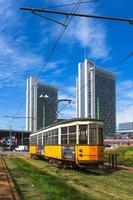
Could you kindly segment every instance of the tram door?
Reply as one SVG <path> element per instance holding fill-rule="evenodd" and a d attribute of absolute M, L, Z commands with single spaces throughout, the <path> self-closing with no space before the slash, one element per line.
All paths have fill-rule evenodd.
<path fill-rule="evenodd" d="M 88 160 L 89 156 L 88 158 L 89 155 L 88 142 L 88 125 L 79 125 L 79 145 L 77 145 L 77 160 Z"/>
<path fill-rule="evenodd" d="M 94 123 L 92 123 L 88 125 L 80 125 L 79 128 L 79 145 L 77 147 L 77 159 L 82 161 L 83 159 L 83 161 L 87 160 L 85 161 L 92 160 L 97 160 L 98 158 L 98 153 L 99 149 L 97 148 L 99 148 L 97 144 L 98 143 L 97 138 L 98 138 L 97 131 L 97 125 Z"/>

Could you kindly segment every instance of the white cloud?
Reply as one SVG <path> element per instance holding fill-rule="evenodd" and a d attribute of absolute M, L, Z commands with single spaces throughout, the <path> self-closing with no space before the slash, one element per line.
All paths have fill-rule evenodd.
<path fill-rule="evenodd" d="M 128 122 L 133 121 L 133 81 L 131 80 L 125 80 L 127 81 L 123 81 L 119 83 L 118 82 L 117 89 L 117 123 Z"/>
<path fill-rule="evenodd" d="M 42 53 L 39 49 L 40 47 L 33 48 L 30 43 L 29 39 L 25 34 L 23 31 L 23 25 L 24 25 L 23 21 L 24 21 L 20 15 L 20 11 L 18 14 L 19 5 L 17 2 L 13 3 L 13 1 L 7 0 L 8 1 L 1 0 L 0 3 L 0 25 L 1 23 L 0 32 L 0 86 L 1 88 L 5 86 L 18 86 L 25 85 L 24 81 L 25 81 L 27 75 L 37 75 L 42 68 L 45 63 L 45 57 Z M 61 61 L 57 61 L 49 62 L 46 68 L 45 67 L 46 72 L 51 70 L 51 73 L 55 71 L 54 75 L 55 74 L 58 75 L 64 72 L 65 71 L 65 67 L 60 68 L 59 70 L 59 65 L 64 65 L 65 61 L 59 60 Z M 38 53 L 38 51 L 41 52 L 41 53 Z"/>
<path fill-rule="evenodd" d="M 107 43 L 107 32 L 105 27 L 102 22 L 94 19 L 93 21 L 91 18 L 89 18 L 73 17 L 72 21 L 71 22 L 67 28 L 67 30 L 65 34 L 63 42 L 65 42 L 71 45 L 75 43 L 79 43 L 83 48 L 86 47 L 87 49 L 88 56 L 95 60 L 98 59 L 104 59 L 108 57 L 109 55 L 110 49 L 108 44 Z M 77 11 L 79 13 L 95 14 L 99 15 L 98 14 L 96 10 L 97 9 L 96 5 L 98 5 L 94 2 L 95 3 L 90 2 L 92 3 L 85 4 L 81 4 Z M 51 34 L 58 32 L 59 27 L 55 25 L 54 29 L 58 30 L 54 32 Z M 70 11 L 71 11 L 73 7 L 69 8 L 65 8 L 66 11 L 66 9 Z M 65 0 L 61 3 L 67 3 L 69 2 Z M 75 1 L 72 1 L 68 3 L 75 3 Z"/>
<path fill-rule="evenodd" d="M 21 80 L 23 77 L 23 73 L 31 69 L 36 69 L 41 65 L 43 61 L 42 57 L 32 52 L 29 53 L 25 52 L 19 48 L 19 42 L 15 44 L 17 45 L 15 46 L 13 46 L 13 41 L 8 38 L 4 37 L 5 36 L 0 36 L 0 58 L 1 56 L 0 65 L 0 78 L 1 82 L 3 80 L 1 83 L 1 87 L 5 85 L 10 85 L 13 80 L 17 85 L 17 81 L 21 76 Z M 4 76 L 4 80 L 3 78 Z M 15 80 L 14 78 L 15 76 Z"/>
<path fill-rule="evenodd" d="M 27 20 L 28 16 L 33 16 L 29 14 L 23 14 L 19 10 L 21 3 L 18 1 L 4 0 L 0 0 L 0 25 L 1 23 L 0 32 L 0 81 L 0 87 L 8 86 L 13 89 L 12 86 L 17 86 L 17 90 L 21 85 L 25 85 L 25 81 L 26 77 L 30 71 L 37 74 L 43 65 L 45 60 L 45 51 L 47 55 L 47 49 L 51 47 L 61 28 L 61 27 L 55 24 L 51 24 L 43 23 L 40 19 L 40 24 L 39 29 L 34 28 L 35 33 L 38 34 L 35 40 L 38 36 L 42 36 L 37 40 L 36 48 L 34 45 L 34 38 L 29 37 L 34 34 L 32 33 L 28 35 L 29 29 L 33 27 L 28 26 Z M 63 45 L 67 42 L 67 46 L 71 44 L 78 44 L 82 47 L 86 46 L 88 48 L 89 56 L 96 59 L 102 59 L 108 56 L 109 50 L 106 40 L 107 34 L 105 28 L 101 23 L 79 18 L 73 18 L 71 23 L 62 40 Z M 56 60 L 50 62 L 45 70 L 50 73 L 51 77 L 49 76 L 47 80 L 51 79 L 56 82 L 53 77 L 60 75 L 64 76 L 67 66 L 67 62 L 63 61 Z M 75 102 L 75 95 L 71 95 L 75 92 L 75 88 L 71 85 L 69 88 L 65 87 L 59 80 L 56 85 L 59 85 L 61 89 L 60 94 L 62 96 L 70 98 Z M 75 104 L 70 104 L 62 113 L 64 116 L 64 118 L 70 118 L 75 116 Z M 96 13 L 95 6 L 91 4 L 87 4 L 80 6 L 79 12 Z M 69 0 L 61 0 L 59 1 L 53 1 L 52 4 L 67 3 Z M 65 79 L 66 86 L 70 84 L 68 80 Z M 25 0 L 23 0 L 23 4 L 28 2 Z M 69 3 L 76 2 L 71 0 L 69 2 Z M 39 51 L 41 49 L 46 50 L 44 51 Z M 17 110 L 14 107 L 13 110 Z M 33 17 L 33 22 L 35 22 L 34 19 Z M 71 10 L 70 8 L 65 8 Z M 39 19 L 37 23 L 39 24 Z M 46 76 L 43 77 L 46 79 Z M 49 1 L 47 0 L 47 4 Z M 50 83 L 52 84 L 52 80 Z"/>
<path fill-rule="evenodd" d="M 131 122 L 133 121 L 133 105 L 128 106 L 128 105 L 124 107 L 122 111 L 119 112 L 118 110 L 117 117 L 117 121 L 118 123 Z"/>
<path fill-rule="evenodd" d="M 68 41 L 71 43 L 77 42 L 83 47 L 87 49 L 88 56 L 96 60 L 97 59 L 103 59 L 108 57 L 109 56 L 109 52 L 110 50 L 107 44 L 107 39 L 106 41 L 107 35 L 105 28 L 102 24 L 98 23 L 95 23 L 94 21 L 86 19 L 80 18 L 82 19 L 75 20 L 73 21 L 68 29 L 67 34 L 66 36 L 68 37 L 67 41 Z"/>
<path fill-rule="evenodd" d="M 108 59 L 110 51 L 110 48 L 107 42 L 107 33 L 106 29 L 104 25 L 101 21 L 89 18 L 87 18 L 73 17 L 63 36 L 61 40 L 62 43 L 67 43 L 67 46 L 70 47 L 73 45 L 79 44 L 82 48 L 86 48 L 87 50 L 88 57 L 92 59 L 99 59 L 103 60 L 104 59 Z M 42 40 L 45 44 L 49 41 L 47 36 L 49 36 L 49 39 L 56 38 L 60 31 L 62 27 L 58 25 L 53 23 L 53 24 L 49 23 L 49 27 L 45 27 L 43 22 L 41 22 L 42 30 L 43 30 L 41 34 Z M 96 4 L 94 3 L 91 3 L 87 4 L 81 4 L 77 12 L 80 13 L 94 14 L 98 15 L 97 11 L 96 10 Z M 65 17 L 58 16 L 60 17 L 56 19 L 63 22 L 63 19 L 65 22 Z M 73 6 L 72 8 L 68 7 L 68 8 L 64 7 L 63 10 L 68 11 L 72 11 Z M 62 4 L 68 4 L 68 1 L 64 0 L 63 2 L 62 0 Z M 51 3 L 57 4 L 59 5 L 59 3 L 60 2 L 56 1 Z M 75 1 L 69 1 L 69 3 L 75 3 Z M 53 14 L 52 18 L 57 18 Z"/>

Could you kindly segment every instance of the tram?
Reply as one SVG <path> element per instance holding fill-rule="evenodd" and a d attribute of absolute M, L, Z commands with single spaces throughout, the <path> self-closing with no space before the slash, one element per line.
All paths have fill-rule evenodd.
<path fill-rule="evenodd" d="M 30 151 L 31 157 L 37 158 L 42 157 L 48 159 L 50 163 L 54 163 L 58 165 L 60 167 L 65 165 L 70 166 L 88 166 L 93 164 L 97 165 L 102 163 L 103 161 L 103 122 L 99 120 L 86 118 L 76 118 L 74 119 L 73 119 L 61 121 L 45 128 L 44 129 L 30 135 Z"/>

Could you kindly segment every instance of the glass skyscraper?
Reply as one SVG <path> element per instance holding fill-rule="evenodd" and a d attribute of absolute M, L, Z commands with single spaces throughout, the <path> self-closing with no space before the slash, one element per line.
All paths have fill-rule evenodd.
<path fill-rule="evenodd" d="M 109 136 L 115 133 L 116 125 L 116 105 L 115 100 L 116 102 L 115 87 L 115 75 L 112 73 L 106 70 L 100 68 L 96 66 L 91 62 L 85 59 L 84 63 L 79 63 L 78 68 L 77 89 L 77 107 L 76 105 L 77 111 L 77 117 L 80 118 L 80 117 L 85 118 L 89 117 L 90 118 L 94 118 L 99 119 L 104 121 L 104 130 L 105 136 Z"/>
<path fill-rule="evenodd" d="M 57 106 L 58 90 L 57 88 L 49 85 L 47 85 L 37 82 L 35 78 L 31 77 L 27 80 L 26 103 L 26 130 L 34 132 L 45 127 L 46 126 L 50 125 L 56 121 L 57 117 Z"/>

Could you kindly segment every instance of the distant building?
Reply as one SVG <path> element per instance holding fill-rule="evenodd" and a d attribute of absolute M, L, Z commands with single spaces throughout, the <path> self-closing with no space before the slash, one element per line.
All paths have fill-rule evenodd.
<path fill-rule="evenodd" d="M 117 135 L 118 133 L 120 137 L 121 136 L 123 138 L 128 137 L 129 138 L 133 138 L 133 122 L 127 122 L 123 123 L 120 123 L 118 126 Z"/>
<path fill-rule="evenodd" d="M 57 119 L 57 98 L 58 92 L 57 88 L 53 87 L 54 86 L 47 85 L 37 82 L 35 78 L 31 77 L 27 80 L 26 103 L 26 130 L 34 132 L 45 127 L 46 126 L 50 125 L 56 121 Z"/>
<path fill-rule="evenodd" d="M 113 134 L 116 130 L 115 131 L 116 123 L 116 105 L 115 84 L 115 75 L 112 73 L 106 70 L 100 68 L 96 66 L 91 62 L 85 59 L 84 63 L 79 63 L 78 68 L 77 89 L 77 117 L 80 118 L 85 118 L 89 117 L 92 118 L 96 118 L 104 121 L 104 130 L 105 136 L 108 136 Z"/>
<path fill-rule="evenodd" d="M 123 138 L 125 139 L 105 139 L 104 142 L 104 146 L 107 147 L 115 146 L 120 145 L 126 145 L 133 146 L 133 139 L 127 139 Z"/>
<path fill-rule="evenodd" d="M 25 130 L 6 130 L 0 129 L 0 146 L 10 146 L 11 143 L 11 146 L 21 145 L 25 145 L 29 146 L 29 137 L 31 132 L 23 131 Z"/>
<path fill-rule="evenodd" d="M 119 123 L 118 128 L 119 126 L 118 130 L 133 130 L 133 122 L 127 122 L 125 123 Z"/>

